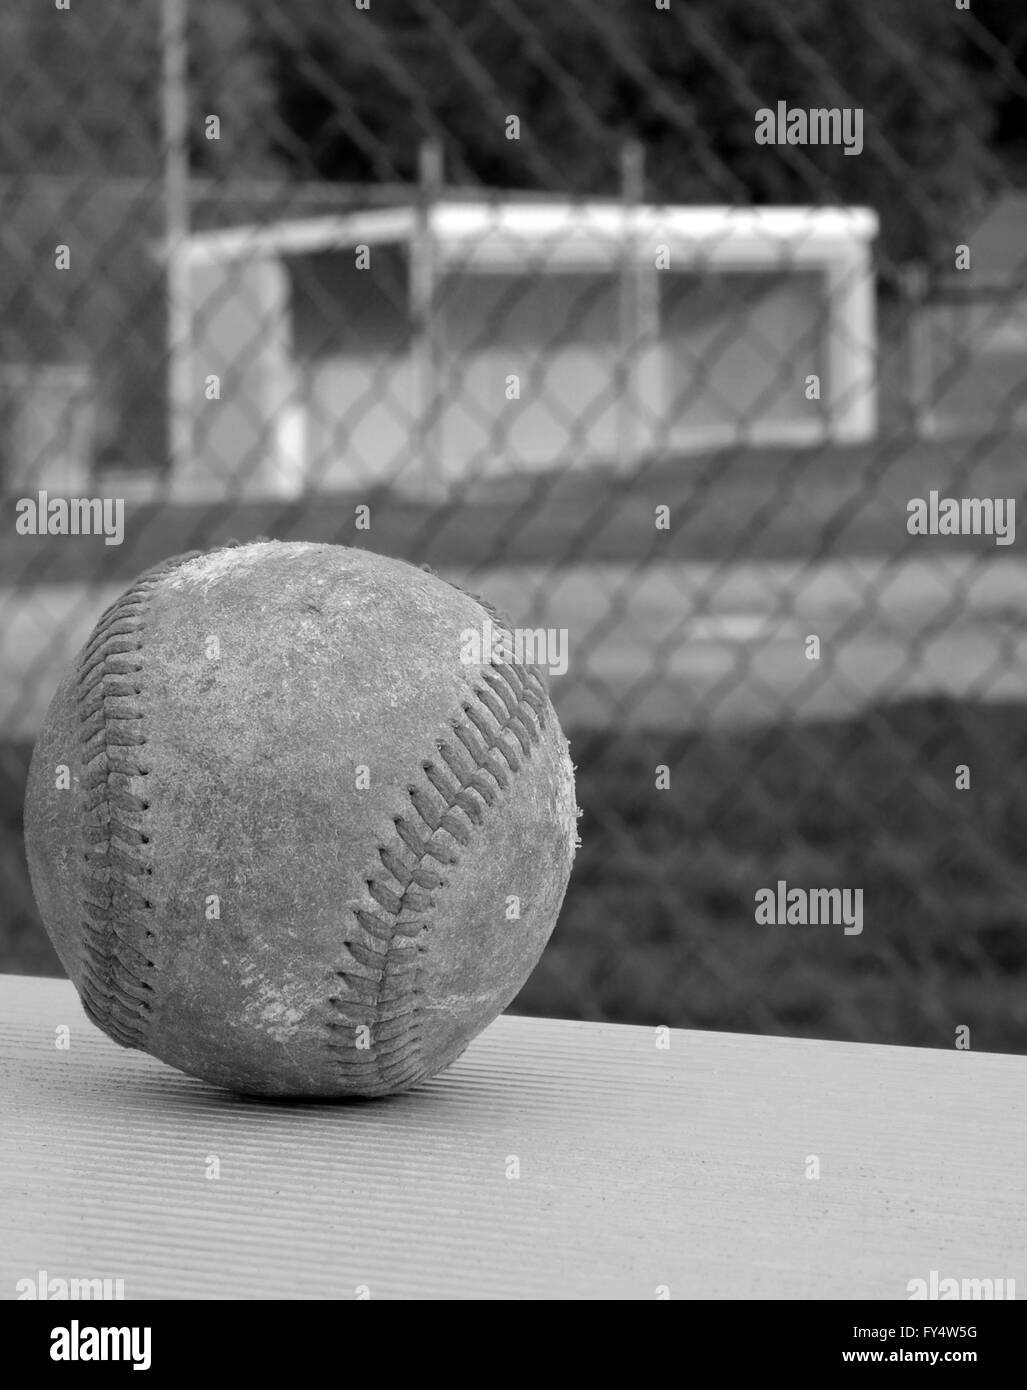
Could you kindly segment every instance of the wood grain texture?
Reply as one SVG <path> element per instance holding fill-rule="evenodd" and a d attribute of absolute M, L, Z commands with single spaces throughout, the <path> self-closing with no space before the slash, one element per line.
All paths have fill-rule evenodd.
<path fill-rule="evenodd" d="M 1027 1294 L 1027 1058 L 674 1030 L 668 1050 L 657 1050 L 653 1029 L 500 1017 L 444 1075 L 389 1100 L 290 1104 L 239 1099 L 181 1075 L 142 1054 L 120 1050 L 87 1021 L 68 982 L 0 976 L 0 1296 L 12 1298 L 21 1277 L 124 1278 L 126 1298 L 354 1297 L 362 1285 L 373 1297 L 652 1298 L 666 1285 L 672 1297 L 903 1298 L 915 1277 L 1010 1278 Z M 72 1029 L 69 1050 L 54 1047 L 60 1025 Z M 822 1177 L 806 1178 L 806 1156 L 816 1154 Z M 220 1161 L 220 1179 L 205 1176 L 211 1155 Z M 506 1176 L 515 1155 L 521 1176 Z"/>

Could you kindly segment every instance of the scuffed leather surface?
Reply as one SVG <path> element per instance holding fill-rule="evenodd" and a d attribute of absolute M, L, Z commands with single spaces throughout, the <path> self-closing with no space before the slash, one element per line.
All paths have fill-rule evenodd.
<path fill-rule="evenodd" d="M 107 614 L 54 698 L 35 750 L 26 805 L 27 854 L 39 907 L 63 963 L 104 1031 L 191 1074 L 239 1091 L 276 1095 L 382 1094 L 412 1085 L 447 1065 L 513 998 L 536 963 L 553 929 L 569 876 L 577 832 L 573 777 L 565 741 L 541 682 L 530 670 L 463 665 L 460 634 L 491 616 L 473 597 L 406 563 L 338 546 L 268 542 L 192 556 L 145 577 Z M 71 769 L 71 789 L 54 788 L 59 763 Z M 369 769 L 370 789 L 355 787 L 359 767 Z"/>

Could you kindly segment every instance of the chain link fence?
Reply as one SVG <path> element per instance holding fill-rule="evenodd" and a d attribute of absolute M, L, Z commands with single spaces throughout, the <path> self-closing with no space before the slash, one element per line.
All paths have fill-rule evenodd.
<path fill-rule="evenodd" d="M 1027 747 L 1027 576 L 1012 522 L 1023 498 L 1027 373 L 1027 24 L 1014 3 L 725 0 L 455 0 L 247 6 L 239 0 L 71 0 L 0 13 L 0 412 L 3 816 L 0 969 L 57 971 L 31 901 L 20 837 L 21 796 L 31 743 L 60 674 L 105 605 L 141 570 L 173 553 L 261 535 L 367 546 L 432 568 L 487 595 L 522 625 L 568 633 L 570 664 L 551 684 L 578 770 L 582 847 L 558 931 L 517 1007 L 562 1016 L 947 1046 L 967 1027 L 977 1048 L 1027 1050 L 1027 807 L 1020 770 Z M 779 887 L 863 889 L 862 930 L 757 921 L 756 894 Z M 63 498 L 109 503 L 110 535 L 66 534 L 87 511 L 54 507 Z"/>

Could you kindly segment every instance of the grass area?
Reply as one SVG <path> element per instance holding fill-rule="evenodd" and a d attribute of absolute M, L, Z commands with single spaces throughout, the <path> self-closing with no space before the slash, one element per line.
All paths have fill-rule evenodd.
<path fill-rule="evenodd" d="M 523 1012 L 912 1045 L 952 1047 L 956 1026 L 968 1024 L 975 1049 L 1027 1052 L 1027 791 L 1015 772 L 1027 753 L 1027 709 L 919 700 L 845 722 L 739 734 L 691 733 L 670 739 L 571 741 L 579 772 L 583 846 L 561 922 L 541 967 L 517 1002 Z M 863 887 L 865 928 L 861 936 L 845 937 L 839 928 L 755 925 L 754 893 L 782 878 L 795 887 Z M 672 765 L 671 791 L 654 791 L 652 769 L 660 761 Z M 955 766 L 971 767 L 972 790 L 955 791 Z"/>
<path fill-rule="evenodd" d="M 541 964 L 516 1003 L 525 1013 L 951 1048 L 957 1026 L 969 1025 L 973 1049 L 1027 1053 L 1027 791 L 1019 773 L 1027 754 L 1027 708 L 931 700 L 877 710 L 850 721 L 740 733 L 696 731 L 626 737 L 569 735 L 578 771 L 583 843 L 560 923 Z M 0 746 L 0 890 L 4 907 L 0 940 L 0 971 L 61 973 L 37 920 L 24 865 L 19 822 L 28 746 Z M 754 893 L 782 878 L 792 886 L 864 888 L 864 932 L 849 938 L 833 927 L 756 926 L 753 915 Z M 654 790 L 654 767 L 661 762 L 672 767 L 670 790 Z M 971 790 L 955 790 L 955 767 L 965 762 L 971 768 Z"/>
<path fill-rule="evenodd" d="M 379 490 L 348 495 L 308 493 L 295 502 L 127 503 L 125 543 L 109 547 L 94 537 L 23 536 L 0 552 L 0 585 L 128 579 L 173 554 L 261 536 L 361 545 L 418 563 L 463 565 L 657 559 L 758 560 L 872 555 L 880 558 L 968 549 L 1001 555 L 1012 550 L 982 536 L 908 537 L 905 503 L 935 487 L 942 495 L 1026 498 L 1021 441 L 1007 435 L 993 443 L 915 443 L 904 437 L 870 447 L 797 450 L 726 450 L 651 464 L 620 475 L 594 468 L 570 469 L 468 485 L 457 500 L 441 505 Z M 656 532 L 653 509 L 660 504 L 671 507 L 671 530 Z M 371 531 L 355 530 L 354 506 L 371 506 Z"/>

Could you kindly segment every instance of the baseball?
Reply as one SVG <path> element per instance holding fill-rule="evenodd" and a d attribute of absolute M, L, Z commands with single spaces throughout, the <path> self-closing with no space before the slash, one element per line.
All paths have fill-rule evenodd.
<path fill-rule="evenodd" d="M 90 1019 L 116 1041 L 220 1087 L 267 1096 L 378 1096 L 406 1089 L 445 1068 L 511 1001 L 535 966 L 554 927 L 572 866 L 577 816 L 569 752 L 538 670 L 486 648 L 479 663 L 468 662 L 463 634 L 502 620 L 486 603 L 424 570 L 370 552 L 325 544 L 265 542 L 176 557 L 142 576 L 106 610 L 56 692 L 34 751 L 24 812 L 29 869 L 42 918 Z"/>

